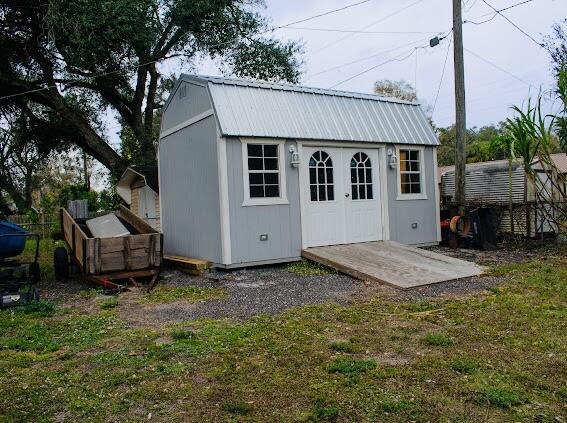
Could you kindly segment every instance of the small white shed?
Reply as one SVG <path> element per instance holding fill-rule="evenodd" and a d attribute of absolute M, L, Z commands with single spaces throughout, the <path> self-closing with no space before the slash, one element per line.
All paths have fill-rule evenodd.
<path fill-rule="evenodd" d="M 142 218 L 154 228 L 160 230 L 161 225 L 160 220 L 159 194 L 158 173 L 157 167 L 147 167 L 133 166 L 127 168 L 119 180 L 116 187 L 117 194 L 129 205 L 131 211 L 138 216 Z"/>

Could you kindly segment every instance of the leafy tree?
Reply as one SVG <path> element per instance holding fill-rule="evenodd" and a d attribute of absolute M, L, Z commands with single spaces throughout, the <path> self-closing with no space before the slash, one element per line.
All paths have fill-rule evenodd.
<path fill-rule="evenodd" d="M 410 84 L 404 80 L 394 81 L 387 79 L 383 80 L 377 81 L 374 84 L 374 92 L 383 96 L 390 97 L 412 102 L 417 101 L 417 96 L 415 88 Z"/>
<path fill-rule="evenodd" d="M 567 155 L 567 64 L 563 64 L 557 75 L 557 83 L 556 94 L 561 103 L 561 108 L 557 115 L 554 116 L 554 127 L 558 137 L 562 149 Z"/>
<path fill-rule="evenodd" d="M 0 49 L 2 56 L 0 63 L 0 90 L 4 96 L 15 95 L 0 101 L 0 107 L 14 106 L 22 100 L 45 108 L 55 114 L 74 130 L 74 144 L 99 161 L 115 175 L 122 173 L 128 161 L 109 146 L 96 122 L 109 106 L 132 133 L 140 152 L 139 161 L 148 165 L 155 161 L 155 118 L 167 91 L 157 63 L 175 56 L 188 65 L 201 57 L 209 57 L 221 63 L 225 72 L 259 79 L 297 81 L 299 74 L 298 45 L 292 42 L 284 43 L 267 36 L 268 22 L 258 11 L 262 3 L 254 0 L 99 0 L 0 0 Z"/>
<path fill-rule="evenodd" d="M 567 19 L 564 20 L 554 25 L 552 35 L 547 37 L 546 40 L 545 45 L 551 56 L 553 63 L 555 73 L 559 74 L 560 70 L 564 67 L 567 62 Z"/>
<path fill-rule="evenodd" d="M 478 128 L 474 127 L 467 130 L 467 162 L 469 163 L 503 159 L 507 157 L 505 144 L 501 142 L 503 137 L 505 136 L 504 123 L 502 122 L 497 125 L 489 125 Z M 438 162 L 440 166 L 453 165 L 455 156 L 455 130 L 454 125 L 446 128 L 437 128 L 437 133 L 440 143 L 438 150 Z"/>
<path fill-rule="evenodd" d="M 45 165 L 47 161 L 54 153 L 68 150 L 73 135 L 63 121 L 59 119 L 50 112 L 39 107 L 32 107 L 26 104 L 21 104 L 10 111 L 4 110 L 0 127 L 0 203 L 6 205 L 10 199 L 21 213 L 32 206 L 32 195 L 35 189 L 41 186 L 43 181 L 38 174 Z"/>

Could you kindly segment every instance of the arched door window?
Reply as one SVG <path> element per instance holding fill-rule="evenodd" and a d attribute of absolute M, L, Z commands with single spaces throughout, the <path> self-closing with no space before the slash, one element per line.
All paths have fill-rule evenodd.
<path fill-rule="evenodd" d="M 331 157 L 324 151 L 316 151 L 311 157 L 309 161 L 310 197 L 312 201 L 334 201 L 334 189 L 333 166 Z"/>
<path fill-rule="evenodd" d="M 372 167 L 370 158 L 364 152 L 358 152 L 353 155 L 351 159 L 351 191 L 353 200 L 362 200 L 373 199 Z"/>

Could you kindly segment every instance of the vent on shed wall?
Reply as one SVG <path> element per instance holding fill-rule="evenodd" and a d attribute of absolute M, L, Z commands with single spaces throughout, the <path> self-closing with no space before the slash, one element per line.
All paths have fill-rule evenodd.
<path fill-rule="evenodd" d="M 187 88 L 185 84 L 183 84 L 179 89 L 179 98 L 181 99 L 186 97 L 187 93 Z"/>

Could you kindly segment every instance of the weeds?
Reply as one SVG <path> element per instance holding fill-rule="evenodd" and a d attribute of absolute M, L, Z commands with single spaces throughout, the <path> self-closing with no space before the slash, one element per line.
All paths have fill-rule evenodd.
<path fill-rule="evenodd" d="M 171 337 L 175 340 L 180 341 L 184 340 L 193 339 L 195 338 L 195 334 L 193 331 L 185 329 L 173 329 L 170 333 Z"/>
<path fill-rule="evenodd" d="M 117 297 L 113 296 L 102 300 L 100 304 L 101 309 L 105 310 L 112 309 L 117 307 L 119 302 Z"/>
<path fill-rule="evenodd" d="M 328 373 L 339 373 L 347 375 L 354 375 L 367 372 L 375 369 L 378 366 L 374 360 L 363 360 L 353 359 L 338 357 L 329 364 L 328 369 Z"/>
<path fill-rule="evenodd" d="M 434 346 L 448 347 L 454 345 L 454 343 L 453 339 L 443 334 L 437 333 L 428 333 L 423 339 L 425 343 Z"/>
<path fill-rule="evenodd" d="M 297 275 L 306 277 L 313 276 L 319 276 L 338 273 L 334 269 L 306 260 L 302 260 L 302 261 L 291 263 L 287 266 L 288 271 Z"/>
<path fill-rule="evenodd" d="M 481 398 L 485 398 L 489 403 L 493 405 L 504 409 L 508 409 L 523 402 L 520 397 L 517 393 L 506 389 L 498 388 L 488 388 L 480 393 Z"/>
<path fill-rule="evenodd" d="M 353 344 L 351 342 L 347 341 L 335 341 L 330 344 L 329 347 L 332 351 L 347 353 L 353 353 L 355 352 L 355 348 Z"/>
<path fill-rule="evenodd" d="M 193 302 L 205 301 L 224 298 L 227 294 L 225 290 L 214 288 L 180 287 L 176 287 L 165 285 L 159 285 L 151 292 L 144 295 L 142 302 L 153 304 L 167 303 L 176 301 Z"/>

